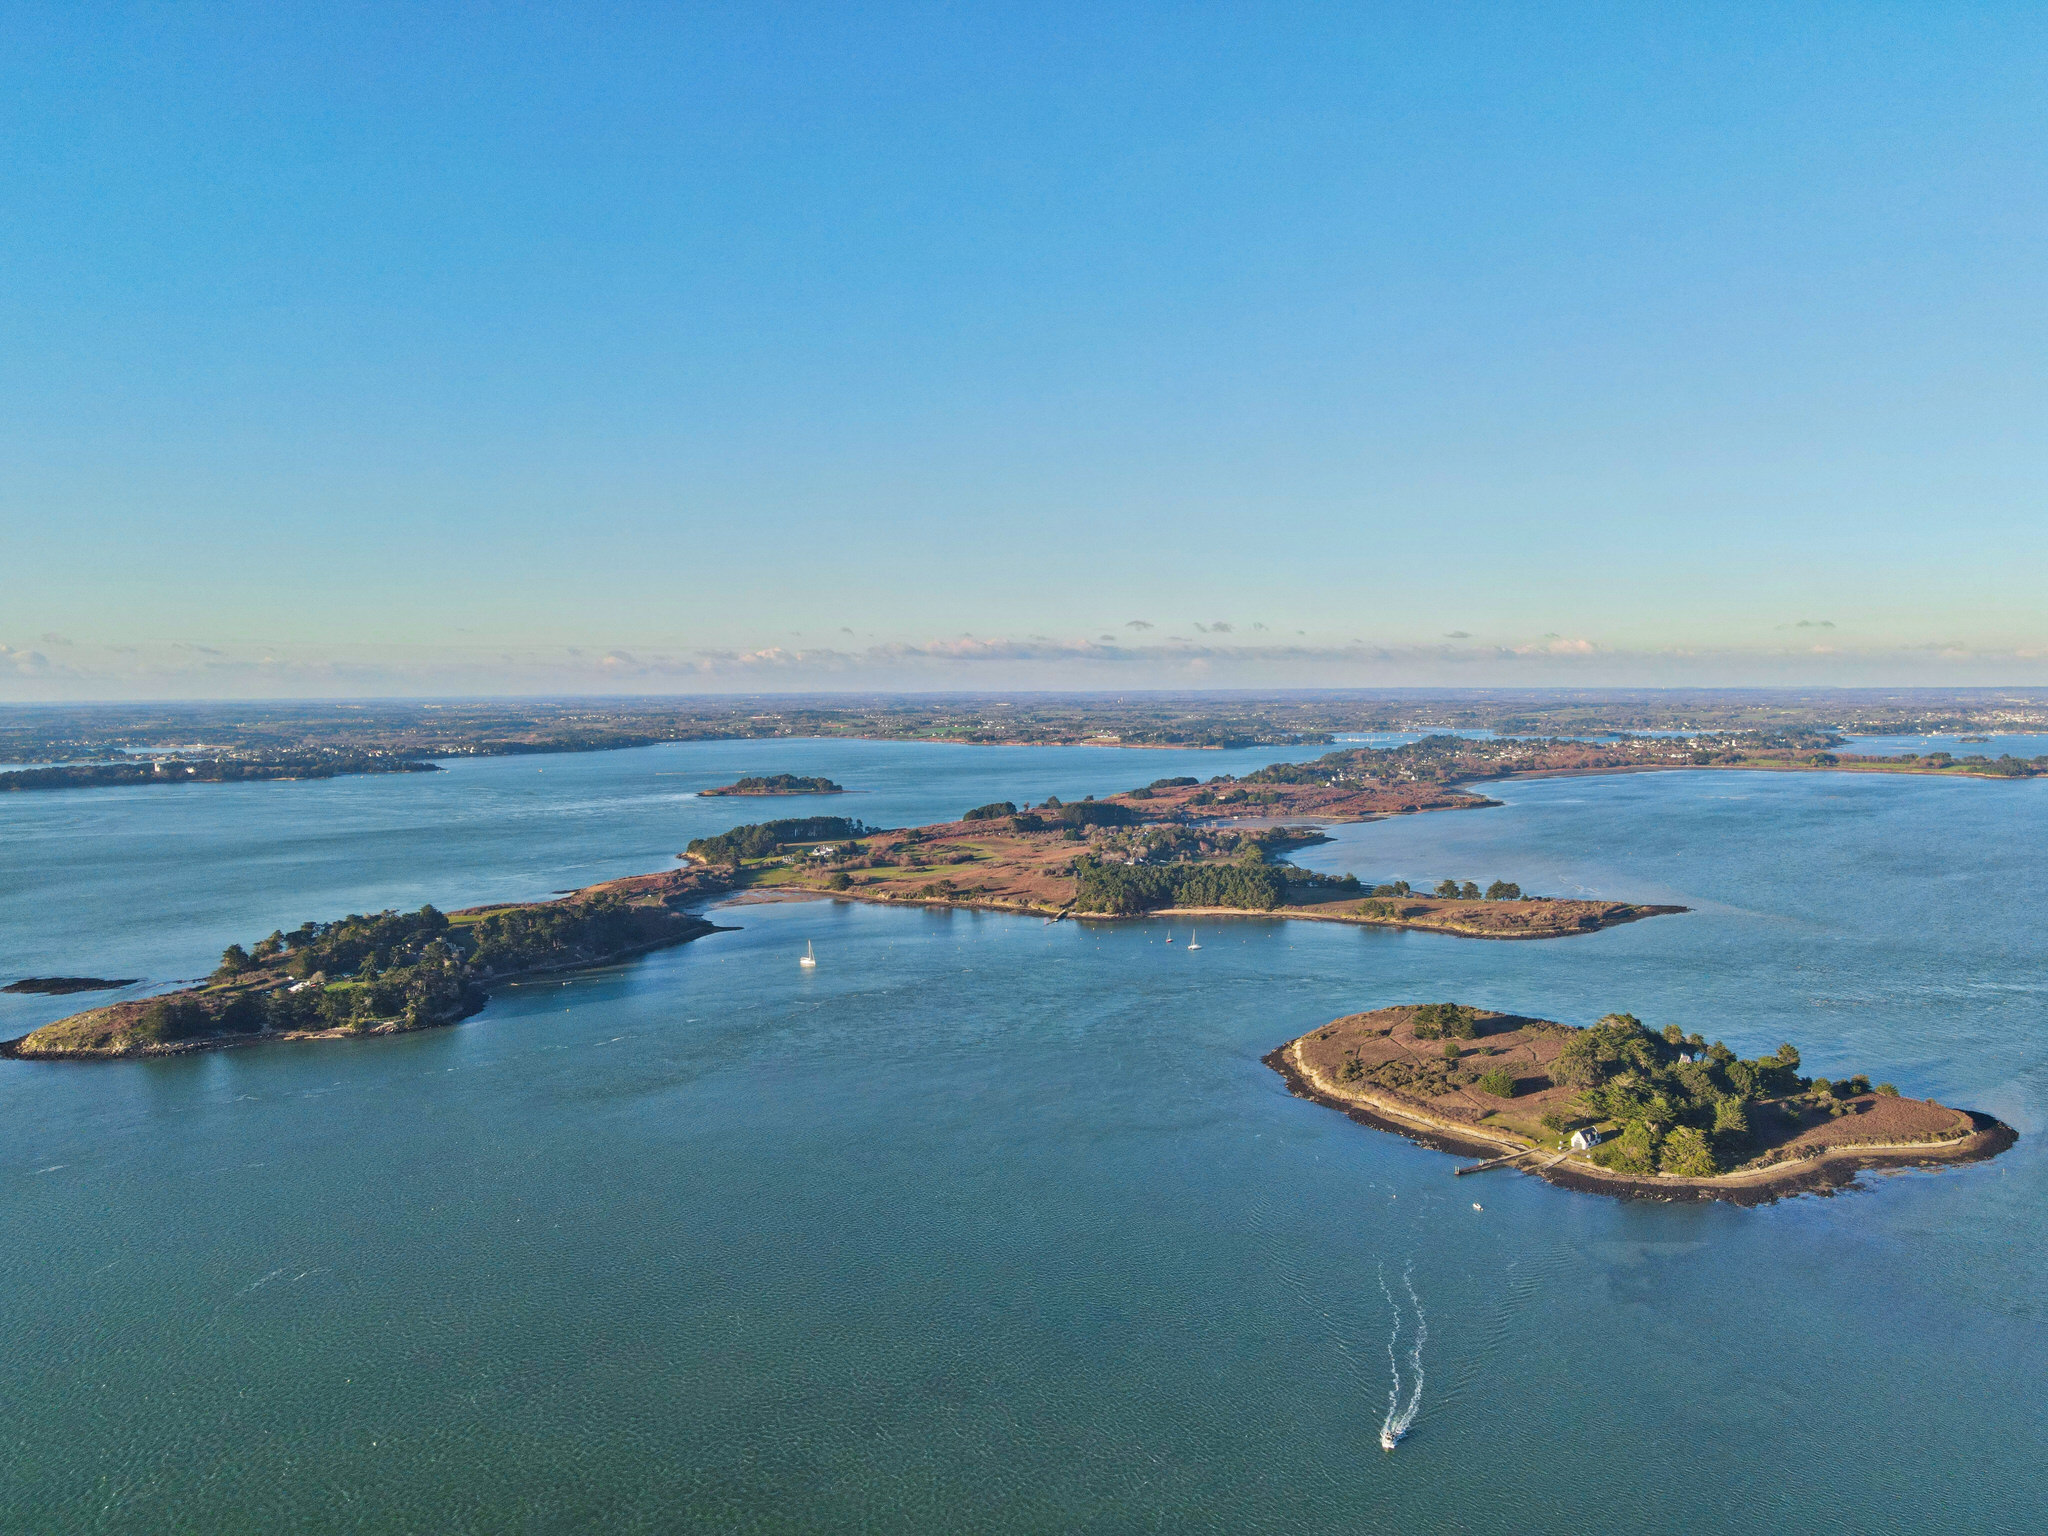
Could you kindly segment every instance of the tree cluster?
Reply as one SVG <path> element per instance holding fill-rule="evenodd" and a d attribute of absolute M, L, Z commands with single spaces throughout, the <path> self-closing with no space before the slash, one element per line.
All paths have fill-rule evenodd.
<path fill-rule="evenodd" d="M 1477 1037 L 1477 1010 L 1468 1006 L 1450 1002 L 1421 1005 L 1413 1012 L 1411 1028 L 1418 1039 L 1472 1039 Z"/>
<path fill-rule="evenodd" d="M 831 816 L 783 819 L 740 826 L 718 835 L 694 839 L 686 846 L 689 855 L 706 863 L 736 863 L 744 859 L 773 857 L 784 844 L 857 838 L 873 832 L 858 820 Z"/>
<path fill-rule="evenodd" d="M 1105 864 L 1091 857 L 1078 861 L 1075 911 L 1125 916 L 1166 907 L 1217 907 L 1263 911 L 1279 907 L 1286 900 L 1286 883 L 1278 871 L 1264 863 L 1176 864 L 1161 866 Z"/>
<path fill-rule="evenodd" d="M 395 1019 L 411 1026 L 451 1019 L 481 1001 L 483 984 L 494 976 L 592 963 L 628 948 L 643 936 L 649 917 L 617 896 L 601 895 L 582 901 L 516 906 L 485 914 L 472 923 L 456 924 L 430 905 L 411 913 L 387 911 L 275 932 L 251 947 L 229 945 L 207 989 L 175 993 L 152 1001 L 139 1017 L 135 1032 L 146 1041 L 167 1042 L 226 1033 L 342 1028 L 363 1029 Z"/>
<path fill-rule="evenodd" d="M 1697 1035 L 1687 1037 L 1675 1025 L 1655 1034 L 1631 1014 L 1612 1014 L 1570 1037 L 1550 1069 L 1554 1082 L 1578 1090 L 1577 1105 L 1584 1113 L 1621 1122 L 1621 1132 L 1594 1154 L 1595 1160 L 1619 1172 L 1665 1172 L 1704 1177 L 1722 1170 L 1738 1158 L 1748 1139 L 1751 1109 L 1756 1103 L 1801 1092 L 1806 1085 L 1798 1075 L 1799 1052 L 1786 1043 L 1773 1055 L 1744 1061 L 1719 1041 L 1709 1046 Z"/>

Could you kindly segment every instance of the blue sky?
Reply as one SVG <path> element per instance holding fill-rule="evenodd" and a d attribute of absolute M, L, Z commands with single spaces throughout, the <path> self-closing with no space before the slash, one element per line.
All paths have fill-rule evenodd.
<path fill-rule="evenodd" d="M 2048 11 L 2026 6 L 449 6 L 5 6 L 0 71 L 0 697 L 894 687 L 2048 681 L 2048 322 Z"/>

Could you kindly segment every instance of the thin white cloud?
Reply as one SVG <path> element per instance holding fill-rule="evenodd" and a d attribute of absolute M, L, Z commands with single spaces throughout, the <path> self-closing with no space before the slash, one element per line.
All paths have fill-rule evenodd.
<path fill-rule="evenodd" d="M 1910 647 L 1858 648 L 1807 639 L 1781 649 L 1686 646 L 1621 648 L 1554 631 L 1529 642 L 1483 645 L 1450 638 L 1429 642 L 1233 640 L 1219 635 L 1143 639 L 973 636 L 852 646 L 646 647 L 416 648 L 366 645 L 332 652 L 309 647 L 218 647 L 188 643 L 67 649 L 60 664 L 41 648 L 0 644 L 0 699 L 245 697 L 557 693 L 683 694 L 697 692 L 1201 687 L 1582 686 L 1818 684 L 2035 685 L 2048 683 L 2048 643 L 1989 648 L 1948 640 Z"/>

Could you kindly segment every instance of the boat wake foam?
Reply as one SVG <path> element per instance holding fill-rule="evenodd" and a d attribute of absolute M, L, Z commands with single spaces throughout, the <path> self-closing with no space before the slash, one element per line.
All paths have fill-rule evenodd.
<path fill-rule="evenodd" d="M 1403 1272 L 1403 1284 L 1416 1318 L 1412 1343 L 1408 1351 L 1408 1380 L 1404 1385 L 1400 1346 L 1404 1311 L 1386 1282 L 1383 1264 L 1378 1279 L 1393 1316 L 1388 1348 L 1391 1377 L 1387 1414 L 1381 1427 L 1380 1438 L 1383 1449 L 1391 1452 L 1407 1432 L 1418 1415 L 1424 1382 L 1422 1354 L 1427 1337 L 1427 1319 L 1412 1282 L 1412 1261 Z"/>

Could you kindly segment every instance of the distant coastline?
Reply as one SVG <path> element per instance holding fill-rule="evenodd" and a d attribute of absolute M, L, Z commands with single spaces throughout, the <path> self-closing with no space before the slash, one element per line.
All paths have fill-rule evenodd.
<path fill-rule="evenodd" d="M 273 706 L 258 720 L 214 706 L 0 707 L 0 757 L 31 766 L 0 772 L 0 792 L 329 778 L 341 775 L 436 772 L 439 759 L 612 751 L 694 741 L 851 740 L 954 745 L 1081 746 L 1196 752 L 1333 745 L 1341 735 L 1479 730 L 1499 736 L 1424 736 L 1417 745 L 1457 741 L 1480 777 L 1576 771 L 1553 766 L 1501 771 L 1489 766 L 1507 755 L 1577 745 L 1614 768 L 1687 765 L 1668 760 L 1677 749 L 1708 765 L 2023 778 L 2048 774 L 2048 754 L 2025 759 L 1928 751 L 1885 758 L 1835 754 L 1843 733 L 1966 731 L 1958 744 L 1983 744 L 1987 728 L 2026 732 L 2048 726 L 2048 695 L 2034 703 L 1964 691 L 1933 694 L 1917 707 L 1889 694 L 1869 704 L 1853 692 L 1812 693 L 1799 705 L 1780 693 L 1648 700 L 1632 694 L 1566 699 L 1483 689 L 1434 700 L 1186 695 L 1176 699 L 1024 698 L 789 702 L 766 712 L 754 704 L 478 703 Z M 1684 735 L 1630 734 L 1678 727 Z"/>

